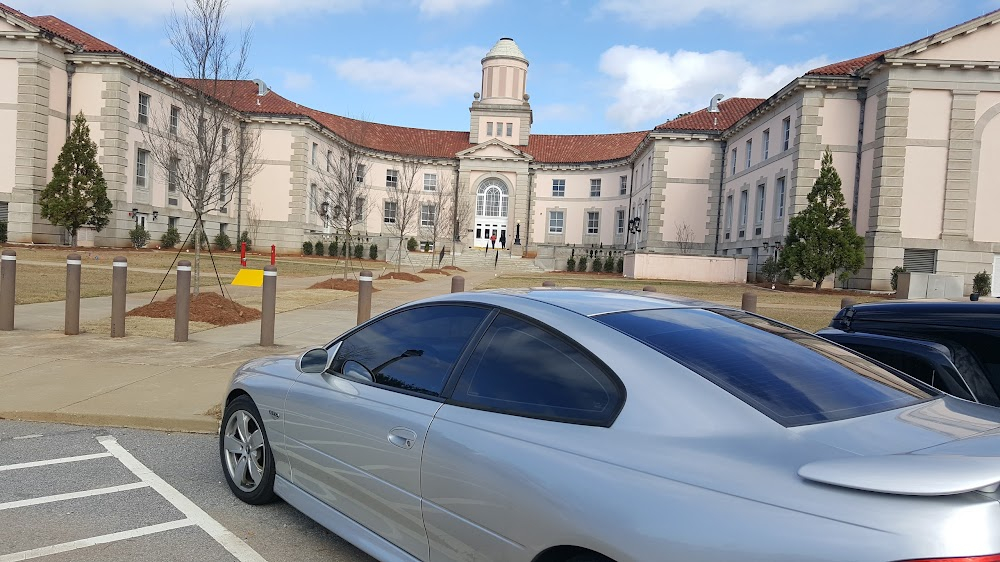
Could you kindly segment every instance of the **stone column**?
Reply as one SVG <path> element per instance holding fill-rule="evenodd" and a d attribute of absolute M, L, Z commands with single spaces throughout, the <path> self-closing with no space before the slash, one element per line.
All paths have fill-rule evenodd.
<path fill-rule="evenodd" d="M 127 202 L 127 190 L 131 184 L 129 169 L 130 149 L 128 142 L 128 132 L 133 118 L 130 114 L 129 80 L 124 69 L 113 67 L 102 68 L 104 89 L 102 96 L 105 104 L 101 109 L 101 119 L 98 125 L 91 122 L 91 127 L 99 126 L 103 136 L 99 142 L 99 150 L 98 161 L 102 168 L 107 185 L 107 194 L 113 205 L 113 209 L 108 227 L 95 235 L 95 245 L 121 246 L 128 243 L 128 232 L 134 225 L 134 220 L 128 215 L 132 207 Z"/>
<path fill-rule="evenodd" d="M 47 159 L 49 119 L 50 66 L 38 61 L 18 61 L 17 90 L 18 107 L 15 134 L 15 183 L 9 206 L 8 238 L 10 242 L 35 243 L 36 222 L 42 224 L 37 203 L 37 192 L 44 188 L 50 164 Z M 44 240 L 48 242 L 59 242 L 58 237 L 54 240 Z"/>
<path fill-rule="evenodd" d="M 666 244 L 665 239 L 672 235 L 671 226 L 664 224 L 667 179 L 668 147 L 665 143 L 654 142 L 652 153 L 650 193 L 647 214 L 648 220 L 643 228 L 646 232 L 646 248 L 664 247 Z"/>
<path fill-rule="evenodd" d="M 794 167 L 788 179 L 786 187 L 790 194 L 789 203 L 786 213 L 792 216 L 803 210 L 808 203 L 807 197 L 819 175 L 819 164 L 824 148 L 818 128 L 823 121 L 819 111 L 824 105 L 823 91 L 808 88 L 803 94 L 794 119 L 795 137 L 793 141 L 795 145 Z M 752 190 L 747 196 L 753 196 Z"/>
<path fill-rule="evenodd" d="M 948 146 L 948 154 L 944 201 L 944 210 L 942 239 L 952 238 L 964 240 L 972 240 L 972 228 L 968 221 L 969 210 L 975 204 L 971 199 L 971 186 L 973 151 L 976 114 L 976 105 L 978 92 L 954 91 L 953 95 Z"/>

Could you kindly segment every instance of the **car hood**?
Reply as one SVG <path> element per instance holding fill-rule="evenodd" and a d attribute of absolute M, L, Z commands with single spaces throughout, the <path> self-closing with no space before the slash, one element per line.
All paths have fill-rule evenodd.
<path fill-rule="evenodd" d="M 241 366 L 237 371 L 236 376 L 269 375 L 290 380 L 296 379 L 300 373 L 296 367 L 296 362 L 299 355 L 274 355 L 252 360 Z"/>

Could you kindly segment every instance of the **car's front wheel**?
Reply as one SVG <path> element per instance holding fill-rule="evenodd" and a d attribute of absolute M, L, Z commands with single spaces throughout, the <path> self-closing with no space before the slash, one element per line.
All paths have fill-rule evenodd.
<path fill-rule="evenodd" d="M 267 503 L 273 500 L 275 496 L 273 489 L 275 474 L 274 461 L 265 430 L 257 407 L 249 396 L 244 395 L 238 397 L 228 404 L 223 417 L 220 435 L 220 455 L 227 482 L 233 493 L 241 500 L 247 503 L 257 505 Z"/>

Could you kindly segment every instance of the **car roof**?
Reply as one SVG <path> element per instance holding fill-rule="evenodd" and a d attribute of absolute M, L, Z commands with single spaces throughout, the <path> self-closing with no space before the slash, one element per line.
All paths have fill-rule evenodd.
<path fill-rule="evenodd" d="M 848 309 L 851 322 L 860 321 L 886 322 L 903 321 L 909 323 L 929 323 L 950 325 L 983 327 L 996 329 L 1000 328 L 1000 303 L 961 301 L 887 301 L 852 305 Z"/>
<path fill-rule="evenodd" d="M 653 292 L 615 289 L 557 288 L 540 287 L 542 288 L 496 289 L 459 294 L 464 296 L 451 295 L 452 298 L 463 298 L 498 304 L 495 297 L 517 299 L 524 299 L 559 307 L 586 316 L 594 316 L 608 313 L 667 308 L 729 308 L 717 304 Z"/>

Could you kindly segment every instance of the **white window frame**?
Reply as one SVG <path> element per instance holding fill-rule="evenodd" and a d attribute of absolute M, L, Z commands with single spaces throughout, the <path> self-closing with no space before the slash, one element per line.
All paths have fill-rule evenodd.
<path fill-rule="evenodd" d="M 589 235 L 596 235 L 600 233 L 600 211 L 587 211 L 587 226 L 586 233 Z"/>
<path fill-rule="evenodd" d="M 355 201 L 355 221 L 361 221 L 365 220 L 364 214 L 365 198 L 363 197 L 357 197 Z"/>
<path fill-rule="evenodd" d="M 737 165 L 738 155 L 737 148 L 734 147 L 731 152 L 731 175 L 734 176 L 737 171 Z"/>
<path fill-rule="evenodd" d="M 756 196 L 757 200 L 757 205 L 755 221 L 755 225 L 759 226 L 763 224 L 765 217 L 766 189 L 766 184 L 759 184 L 757 187 L 757 192 Z"/>
<path fill-rule="evenodd" d="M 601 188 L 602 180 L 599 178 L 592 178 L 590 181 L 590 197 L 601 197 Z"/>
<path fill-rule="evenodd" d="M 784 219 L 785 207 L 786 186 L 787 182 L 785 175 L 776 179 L 776 188 L 775 192 L 776 200 L 776 220 Z"/>
<path fill-rule="evenodd" d="M 174 135 L 178 134 L 180 114 L 181 108 L 177 106 L 171 106 L 170 112 L 169 125 L 169 133 Z"/>
<path fill-rule="evenodd" d="M 176 193 L 178 189 L 178 170 L 180 162 L 179 158 L 171 158 L 167 170 L 167 187 L 168 193 Z"/>
<path fill-rule="evenodd" d="M 752 139 L 748 139 L 745 144 L 746 156 L 746 169 L 750 168 L 752 164 Z"/>
<path fill-rule="evenodd" d="M 317 161 L 318 151 L 319 146 L 318 143 L 312 142 L 311 159 L 311 165 L 315 166 Z"/>
<path fill-rule="evenodd" d="M 618 235 L 624 234 L 625 228 L 625 209 L 616 210 L 616 229 Z"/>
<path fill-rule="evenodd" d="M 424 173 L 423 191 L 433 192 L 437 191 L 437 173 Z"/>
<path fill-rule="evenodd" d="M 387 224 L 395 224 L 397 219 L 398 206 L 396 200 L 385 200 L 383 208 L 383 222 Z"/>
<path fill-rule="evenodd" d="M 566 179 L 552 179 L 552 197 L 565 197 L 565 187 Z"/>
<path fill-rule="evenodd" d="M 728 233 L 732 230 L 733 208 L 733 195 L 729 194 L 726 198 L 725 209 L 725 220 L 724 231 Z"/>
<path fill-rule="evenodd" d="M 363 183 L 367 172 L 366 164 L 357 164 L 355 172 L 355 179 L 356 183 Z"/>
<path fill-rule="evenodd" d="M 224 154 L 228 151 L 230 130 L 227 128 L 223 128 L 222 131 L 221 141 L 221 145 L 222 153 Z"/>
<path fill-rule="evenodd" d="M 506 126 L 506 136 L 508 137 L 512 137 L 513 125 L 513 123 L 507 123 Z"/>
<path fill-rule="evenodd" d="M 218 207 L 219 211 L 223 213 L 227 212 L 225 205 L 226 203 L 226 187 L 228 184 L 230 175 L 227 171 L 220 174 L 219 187 L 219 196 Z"/>
<path fill-rule="evenodd" d="M 423 227 L 430 227 L 434 226 L 436 219 L 436 206 L 432 203 L 422 203 L 420 210 L 420 225 Z"/>
<path fill-rule="evenodd" d="M 762 137 L 763 151 L 762 160 L 765 161 L 769 158 L 769 144 L 770 130 L 766 128 L 763 132 Z"/>
<path fill-rule="evenodd" d="M 494 124 L 494 122 L 487 122 L 486 125 L 486 135 L 489 136 L 493 136 Z"/>
<path fill-rule="evenodd" d="M 620 190 L 619 195 L 626 195 L 627 193 L 628 176 L 623 174 L 620 178 Z"/>
<path fill-rule="evenodd" d="M 389 168 L 386 172 L 386 187 L 393 188 L 398 188 L 398 170 Z"/>
<path fill-rule="evenodd" d="M 748 190 L 744 189 L 745 190 L 741 190 L 740 201 L 740 220 L 739 222 L 740 230 L 744 230 L 747 225 L 748 217 L 748 211 L 749 201 Z"/>
<path fill-rule="evenodd" d="M 332 149 L 327 151 L 326 166 L 326 170 L 328 173 L 332 171 L 332 165 L 333 153 Z"/>
<path fill-rule="evenodd" d="M 782 121 L 783 141 L 783 151 L 787 151 L 790 147 L 791 117 L 787 117 Z"/>
<path fill-rule="evenodd" d="M 138 123 L 141 125 L 148 125 L 151 100 L 151 95 L 143 92 L 139 92 L 138 115 Z"/>
<path fill-rule="evenodd" d="M 148 165 L 149 155 L 149 151 L 140 148 L 137 149 L 136 168 L 136 177 L 135 184 L 137 188 L 149 189 L 149 169 Z"/>
<path fill-rule="evenodd" d="M 548 212 L 549 217 L 548 232 L 550 234 L 563 234 L 565 229 L 565 211 L 559 210 L 552 210 Z"/>

